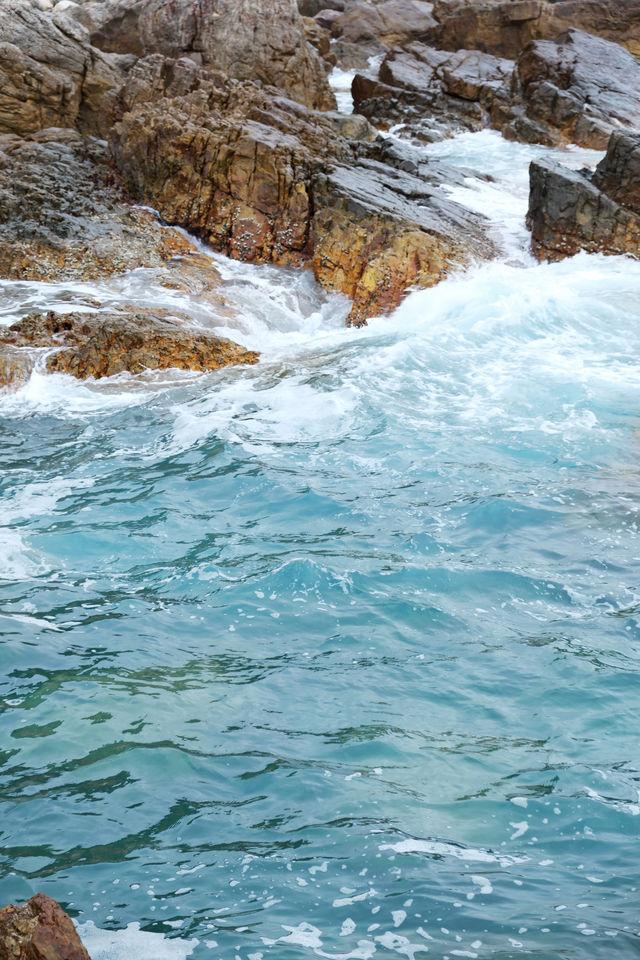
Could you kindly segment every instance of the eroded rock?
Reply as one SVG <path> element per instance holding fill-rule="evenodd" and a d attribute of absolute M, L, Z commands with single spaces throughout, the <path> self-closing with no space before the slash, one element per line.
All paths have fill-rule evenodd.
<path fill-rule="evenodd" d="M 42 11 L 26 0 L 4 0 L 0 5 L 0 132 L 24 136 L 40 129 L 54 126 L 75 128 L 84 134 L 105 136 L 111 123 L 102 110 L 103 97 L 110 89 L 120 86 L 123 78 L 115 60 L 90 45 L 86 31 L 69 19 Z"/>
<path fill-rule="evenodd" d="M 81 942 L 72 921 L 58 903 L 43 893 L 38 893 L 22 906 L 10 905 L 0 909 L 0 957 L 4 960 L 91 960 Z M 0 386 L 6 374 L 6 358 L 0 348 Z"/>
<path fill-rule="evenodd" d="M 260 356 L 233 342 L 191 325 L 188 318 L 165 311 L 123 307 L 119 310 L 99 313 L 33 313 L 7 328 L 0 328 L 0 366 L 4 379 L 4 386 L 15 386 L 26 379 L 42 354 L 46 353 L 44 364 L 47 372 L 67 373 L 79 379 L 108 377 L 125 372 L 136 374 L 149 370 L 175 368 L 202 372 L 216 370 L 232 364 L 254 364 Z"/>

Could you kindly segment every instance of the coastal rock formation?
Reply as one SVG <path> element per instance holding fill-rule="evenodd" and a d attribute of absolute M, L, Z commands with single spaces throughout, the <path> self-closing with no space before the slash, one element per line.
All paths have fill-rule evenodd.
<path fill-rule="evenodd" d="M 58 903 L 43 893 L 39 893 L 21 906 L 10 905 L 0 909 L 0 956 L 5 960 L 90 960 L 89 955 L 83 946 L 70 918 L 62 909 Z M 0 353 L 0 385 L 2 382 L 2 357 Z"/>
<path fill-rule="evenodd" d="M 536 0 L 489 0 L 466 2 L 462 0 L 435 0 L 433 15 L 439 21 L 426 38 L 427 42 L 443 49 L 475 49 L 514 60 L 531 39 L 553 39 L 566 28 L 574 27 L 625 46 L 634 54 L 640 53 L 640 7 L 635 0 Z"/>
<path fill-rule="evenodd" d="M 563 138 L 586 147 L 604 149 L 613 130 L 620 126 L 637 127 L 640 122 L 640 65 L 630 53 L 618 45 L 572 28 L 559 35 L 554 41 L 533 41 L 518 59 L 517 73 L 527 116 L 559 132 Z"/>
<path fill-rule="evenodd" d="M 307 42 L 304 23 L 294 0 L 143 0 L 96 0 L 82 9 L 79 15 L 90 31 L 92 42 L 104 50 L 133 53 L 142 56 L 158 53 L 171 58 L 190 57 L 200 64 L 224 72 L 233 79 L 247 79 L 278 87 L 290 97 L 312 108 L 331 109 L 336 103 L 327 81 L 325 65 L 315 49 Z"/>
<path fill-rule="evenodd" d="M 446 199 L 429 178 L 399 169 L 381 156 L 380 145 L 370 143 L 369 126 L 361 120 L 363 140 L 343 139 L 344 118 L 307 111 L 302 106 L 249 83 L 241 84 L 207 72 L 193 78 L 189 94 L 165 96 L 184 86 L 184 65 L 153 58 L 136 66 L 120 94 L 121 119 L 112 130 L 112 151 L 126 186 L 135 197 L 156 207 L 167 221 L 190 228 L 218 250 L 243 261 L 301 265 L 311 261 L 317 278 L 326 286 L 347 293 L 355 301 L 349 321 L 359 323 L 381 309 L 398 304 L 409 284 L 431 285 L 445 276 L 450 266 L 495 255 L 484 220 Z M 357 134 L 357 126 L 350 120 L 350 135 Z"/>
<path fill-rule="evenodd" d="M 190 325 L 188 318 L 158 310 L 124 309 L 107 313 L 33 313 L 7 328 L 0 328 L 0 385 L 16 386 L 28 376 L 42 354 L 46 352 L 45 366 L 47 371 L 69 374 L 79 379 L 108 377 L 125 371 L 134 374 L 147 370 L 175 368 L 198 371 L 212 371 L 231 364 L 252 364 L 258 361 L 258 354 L 230 341 Z"/>
<path fill-rule="evenodd" d="M 123 76 L 117 65 L 117 58 L 112 58 L 91 46 L 86 31 L 70 19 L 40 11 L 27 0 L 4 0 L 0 5 L 0 132 L 23 136 L 46 127 L 72 127 L 84 134 L 105 136 L 111 123 L 102 110 L 102 102 L 107 91 L 122 84 Z"/>
<path fill-rule="evenodd" d="M 177 232 L 162 226 L 152 212 L 124 203 L 122 193 L 113 182 L 106 148 L 95 141 L 84 142 L 75 131 L 54 128 L 39 132 L 24 140 L 8 135 L 0 136 L 0 275 L 6 278 L 49 281 L 98 279 L 139 267 L 158 267 L 178 257 L 188 259 L 196 254 L 192 244 Z"/>
<path fill-rule="evenodd" d="M 592 175 L 587 171 L 575 172 L 550 159 L 533 162 L 530 169 L 530 197 L 527 223 L 532 232 L 532 249 L 539 259 L 558 260 L 580 251 L 640 255 L 640 134 L 621 132 L 612 133 L 606 155 Z"/>
<path fill-rule="evenodd" d="M 380 127 L 391 123 L 410 122 L 413 132 L 429 139 L 437 139 L 461 129 L 477 130 L 490 125 L 492 108 L 497 103 L 510 103 L 514 62 L 471 50 L 441 51 L 420 43 L 412 43 L 403 50 L 392 50 L 382 62 L 377 77 L 357 73 L 353 83 L 354 108 Z"/>

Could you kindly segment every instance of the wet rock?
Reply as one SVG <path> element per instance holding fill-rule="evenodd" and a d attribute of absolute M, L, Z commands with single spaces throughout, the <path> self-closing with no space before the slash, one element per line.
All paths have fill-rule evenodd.
<path fill-rule="evenodd" d="M 556 131 L 565 139 L 586 147 L 604 150 L 612 130 L 622 125 L 636 128 L 640 123 L 640 65 L 630 53 L 618 45 L 575 29 L 569 29 L 552 41 L 532 41 L 518 59 L 517 74 L 527 117 Z"/>
<path fill-rule="evenodd" d="M 419 43 L 412 43 L 403 50 L 392 50 L 382 62 L 376 77 L 359 74 L 354 78 L 353 91 L 355 109 L 380 127 L 400 122 L 410 123 L 423 132 L 428 128 L 436 139 L 462 129 L 477 130 L 490 125 L 495 103 L 510 103 L 514 62 L 472 50 L 450 52 L 438 50 Z"/>
<path fill-rule="evenodd" d="M 84 134 L 104 136 L 110 125 L 102 110 L 103 97 L 111 88 L 120 86 L 123 78 L 116 61 L 90 45 L 87 32 L 67 17 L 53 15 L 34 6 L 27 0 L 4 0 L 0 5 L 0 131 L 23 136 L 43 128 L 54 126 L 75 128 Z"/>
<path fill-rule="evenodd" d="M 327 9 L 335 10 L 341 12 L 345 10 L 345 0 L 298 0 L 298 8 L 301 14 L 306 17 L 313 17 L 320 12 Z"/>
<path fill-rule="evenodd" d="M 532 232 L 532 248 L 539 259 L 559 260 L 580 251 L 640 255 L 640 134 L 619 131 L 612 134 L 606 155 L 593 174 L 585 170 L 576 172 L 550 160 L 535 161 L 530 167 L 530 196 L 527 223 Z"/>
<path fill-rule="evenodd" d="M 106 149 L 94 140 L 84 144 L 80 136 L 72 130 L 52 129 L 40 132 L 25 140 L 6 135 L 0 137 L 0 276 L 13 279 L 54 281 L 99 279 L 139 267 L 159 267 L 177 257 L 183 262 L 196 255 L 193 245 L 177 232 L 162 226 L 152 212 L 124 202 L 122 191 L 113 180 Z"/>
<path fill-rule="evenodd" d="M 83 8 L 81 18 L 90 30 L 92 42 L 103 49 L 142 56 L 158 53 L 170 58 L 191 57 L 199 64 L 223 71 L 230 77 L 257 81 L 280 88 L 290 97 L 314 108 L 333 108 L 335 100 L 327 82 L 325 66 L 317 51 L 307 42 L 304 23 L 294 0 L 104 0 L 97 0 Z"/>
<path fill-rule="evenodd" d="M 205 72 L 186 95 L 167 97 L 179 67 L 154 58 L 133 70 L 120 95 L 122 118 L 112 131 L 112 151 L 127 188 L 136 197 L 156 207 L 167 221 L 190 228 L 215 248 L 239 260 L 301 265 L 310 261 L 319 280 L 328 287 L 346 292 L 355 301 L 350 320 L 356 322 L 399 302 L 409 284 L 429 285 L 442 278 L 453 265 L 495 254 L 482 219 L 437 195 L 441 187 L 427 184 L 421 171 L 400 170 L 372 139 L 369 124 L 341 128 L 334 116 L 316 113 L 247 82 L 242 84 Z"/>
<path fill-rule="evenodd" d="M 42 893 L 38 893 L 22 906 L 9 905 L 0 910 L 0 956 L 5 960 L 90 960 L 89 956 L 82 944 L 71 920 L 56 901 Z M 2 385 L 7 372 L 6 357 L 0 349 L 0 385 Z"/>
<path fill-rule="evenodd" d="M 216 370 L 232 364 L 252 364 L 258 361 L 258 354 L 228 340 L 191 325 L 186 317 L 159 310 L 143 310 L 137 307 L 102 313 L 34 313 L 0 331 L 0 361 L 6 385 L 18 386 L 26 368 L 30 371 L 45 350 L 44 366 L 48 373 L 66 373 L 79 379 L 108 377 L 125 372 L 136 374 L 151 370 L 175 368 L 202 372 Z M 22 372 L 17 366 L 19 359 L 23 364 Z M 10 379 L 14 370 L 18 379 Z"/>

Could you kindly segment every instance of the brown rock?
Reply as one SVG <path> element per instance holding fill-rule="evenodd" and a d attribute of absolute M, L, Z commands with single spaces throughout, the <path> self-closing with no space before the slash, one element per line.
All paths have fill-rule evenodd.
<path fill-rule="evenodd" d="M 40 356 L 34 349 L 47 350 L 46 371 L 70 374 L 79 379 L 108 377 L 123 372 L 135 374 L 151 369 L 175 368 L 202 372 L 216 370 L 231 364 L 252 364 L 258 361 L 258 354 L 189 324 L 188 318 L 169 314 L 161 310 L 124 309 L 107 313 L 32 314 L 0 331 L 0 355 L 9 357 L 5 367 L 10 371 L 22 353 L 31 359 L 31 368 Z"/>
<path fill-rule="evenodd" d="M 539 259 L 558 260 L 584 250 L 591 252 L 640 255 L 640 134 L 616 132 L 611 137 L 606 155 L 592 175 L 587 171 L 574 172 L 553 161 L 545 160 L 532 163 L 530 170 L 530 196 L 527 223 L 532 232 L 532 249 Z"/>
<path fill-rule="evenodd" d="M 127 188 L 138 198 L 155 206 L 167 221 L 188 227 L 217 249 L 239 260 L 299 265 L 310 261 L 319 280 L 326 286 L 343 291 L 355 300 L 351 318 L 354 323 L 399 302 L 408 285 L 437 283 L 453 265 L 466 262 L 470 256 L 489 257 L 496 253 L 481 219 L 438 195 L 439 187 L 428 184 L 433 169 L 409 171 L 406 158 L 383 157 L 381 144 L 370 143 L 369 126 L 348 130 L 362 139 L 346 141 L 331 115 L 318 114 L 250 84 L 238 84 L 204 72 L 197 87 L 186 95 L 161 99 L 162 86 L 174 71 L 153 58 L 133 72 L 119 99 L 125 115 L 112 132 L 113 153 Z M 142 102 L 142 74 L 146 69 L 148 102 Z"/>
<path fill-rule="evenodd" d="M 46 127 L 74 127 L 84 134 L 105 135 L 110 125 L 102 112 L 102 101 L 108 90 L 121 85 L 123 77 L 114 60 L 90 45 L 86 31 L 69 19 L 53 16 L 36 8 L 27 0 L 4 0 L 0 5 L 0 133 L 6 132 L 23 136 Z"/>
<path fill-rule="evenodd" d="M 422 0 L 385 0 L 381 3 L 375 4 L 359 2 L 349 5 L 344 13 L 333 19 L 332 26 L 333 36 L 350 43 L 366 42 L 375 39 L 386 47 L 400 46 L 412 40 L 421 38 L 430 30 L 436 27 L 436 22 L 431 15 L 433 4 Z"/>
<path fill-rule="evenodd" d="M 42 893 L 38 893 L 22 906 L 9 905 L 0 910 L 0 957 L 4 960 L 90 960 L 89 956 L 82 944 L 71 920 L 56 901 Z M 0 378 L 2 375 L 2 368 L 0 364 Z"/>
<path fill-rule="evenodd" d="M 107 3 L 91 3 L 79 14 L 90 29 L 92 42 L 106 50 L 147 55 L 158 53 L 170 58 L 190 57 L 198 63 L 224 72 L 232 78 L 248 79 L 279 87 L 290 97 L 310 107 L 328 109 L 336 105 L 327 81 L 324 63 L 314 47 L 307 42 L 304 23 L 294 0 L 143 0 L 108 0 Z"/>

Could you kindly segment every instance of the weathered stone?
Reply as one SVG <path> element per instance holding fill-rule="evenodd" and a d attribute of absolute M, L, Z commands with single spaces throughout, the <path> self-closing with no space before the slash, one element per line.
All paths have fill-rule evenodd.
<path fill-rule="evenodd" d="M 487 258 L 495 254 L 482 219 L 437 195 L 438 187 L 428 185 L 422 172 L 402 172 L 381 159 L 377 143 L 369 143 L 371 129 L 365 122 L 359 129 L 340 127 L 333 116 L 313 112 L 251 84 L 226 81 L 219 75 L 203 73 L 197 85 L 187 95 L 167 97 L 177 70 L 154 58 L 133 70 L 119 98 L 123 116 L 112 132 L 112 151 L 127 188 L 135 197 L 156 207 L 167 221 L 190 228 L 215 248 L 239 260 L 299 265 L 311 261 L 319 281 L 354 298 L 351 320 L 357 322 L 400 299 L 409 284 L 433 284 L 455 264 L 465 262 L 470 255 Z M 357 140 L 346 140 L 339 133 L 359 136 Z"/>
<path fill-rule="evenodd" d="M 79 135 L 70 130 L 51 129 L 39 133 L 24 141 L 8 135 L 0 138 L 0 276 L 17 279 L 57 281 L 98 279 L 138 267 L 158 267 L 180 257 L 182 262 L 197 255 L 192 244 L 177 232 L 162 226 L 151 212 L 124 202 L 122 192 L 113 181 L 105 149 L 94 141 L 84 145 Z"/>
<path fill-rule="evenodd" d="M 377 4 L 358 2 L 349 5 L 343 14 L 333 19 L 332 32 L 334 36 L 350 43 L 359 43 L 377 39 L 387 47 L 401 45 L 413 39 L 419 39 L 436 26 L 436 22 L 431 15 L 433 4 L 422 0 L 386 0 Z"/>
<path fill-rule="evenodd" d="M 427 123 L 442 136 L 464 129 L 476 130 L 490 125 L 494 102 L 508 102 L 514 66 L 513 62 L 475 51 L 464 50 L 453 52 L 442 51 L 414 42 L 402 50 L 393 50 L 385 57 L 378 71 L 378 79 L 356 74 L 352 90 L 356 109 L 379 126 L 408 121 L 420 128 Z"/>
<path fill-rule="evenodd" d="M 202 372 L 216 370 L 231 364 L 254 364 L 259 355 L 232 342 L 190 325 L 188 318 L 158 310 L 142 310 L 138 308 L 123 309 L 116 312 L 105 313 L 31 314 L 7 328 L 0 329 L 0 357 L 6 356 L 10 365 L 15 365 L 17 356 L 21 353 L 31 357 L 34 365 L 39 355 L 34 349 L 48 351 L 45 363 L 47 372 L 66 373 L 79 379 L 108 377 L 124 372 L 135 374 L 150 370 L 175 368 Z"/>
<path fill-rule="evenodd" d="M 636 256 L 640 255 L 640 134 L 616 132 L 611 137 L 607 153 L 592 176 L 588 171 L 573 172 L 555 161 L 543 160 L 532 163 L 530 170 L 530 196 L 527 223 L 532 232 L 532 248 L 539 259 L 558 260 L 582 250 L 614 254 L 630 253 Z"/>
<path fill-rule="evenodd" d="M 555 129 L 566 139 L 586 147 L 604 149 L 613 130 L 622 125 L 636 128 L 640 123 L 640 65 L 630 53 L 618 45 L 575 29 L 569 29 L 552 41 L 534 41 L 524 50 L 517 63 L 517 72 L 527 115 L 533 120 Z"/>
<path fill-rule="evenodd" d="M 80 16 L 90 29 L 92 42 L 104 49 L 143 56 L 158 53 L 171 58 L 190 57 L 200 64 L 223 71 L 230 77 L 257 81 L 280 88 L 290 97 L 313 108 L 333 108 L 335 100 L 327 82 L 325 66 L 317 51 L 307 42 L 304 23 L 294 0 L 109 0 L 89 3 Z"/>
<path fill-rule="evenodd" d="M 558 0 L 552 3 L 545 0 L 479 0 L 473 3 L 462 0 L 435 0 L 434 17 L 440 22 L 428 33 L 427 41 L 443 49 L 476 49 L 514 60 L 531 39 L 552 39 L 568 27 L 575 27 L 628 47 L 631 52 L 638 53 L 640 49 L 640 6 L 636 0 Z"/>
<path fill-rule="evenodd" d="M 0 910 L 0 957 L 4 960 L 90 960 L 89 956 L 82 944 L 70 918 L 62 909 L 58 903 L 43 893 L 39 893 L 21 906 L 9 905 Z M 0 349 L 0 387 L 6 374 L 5 360 Z"/>
<path fill-rule="evenodd" d="M 105 135 L 110 125 L 102 110 L 103 98 L 108 91 L 122 83 L 122 75 L 114 60 L 90 45 L 86 32 L 78 25 L 63 16 L 56 17 L 33 6 L 26 0 L 4 0 L 0 5 L 0 131 L 23 136 L 43 128 L 54 126 L 75 128 L 84 134 Z"/>
<path fill-rule="evenodd" d="M 326 9 L 336 10 L 340 12 L 345 9 L 345 0 L 298 0 L 298 7 L 301 14 L 306 17 L 313 17 L 320 12 Z"/>

